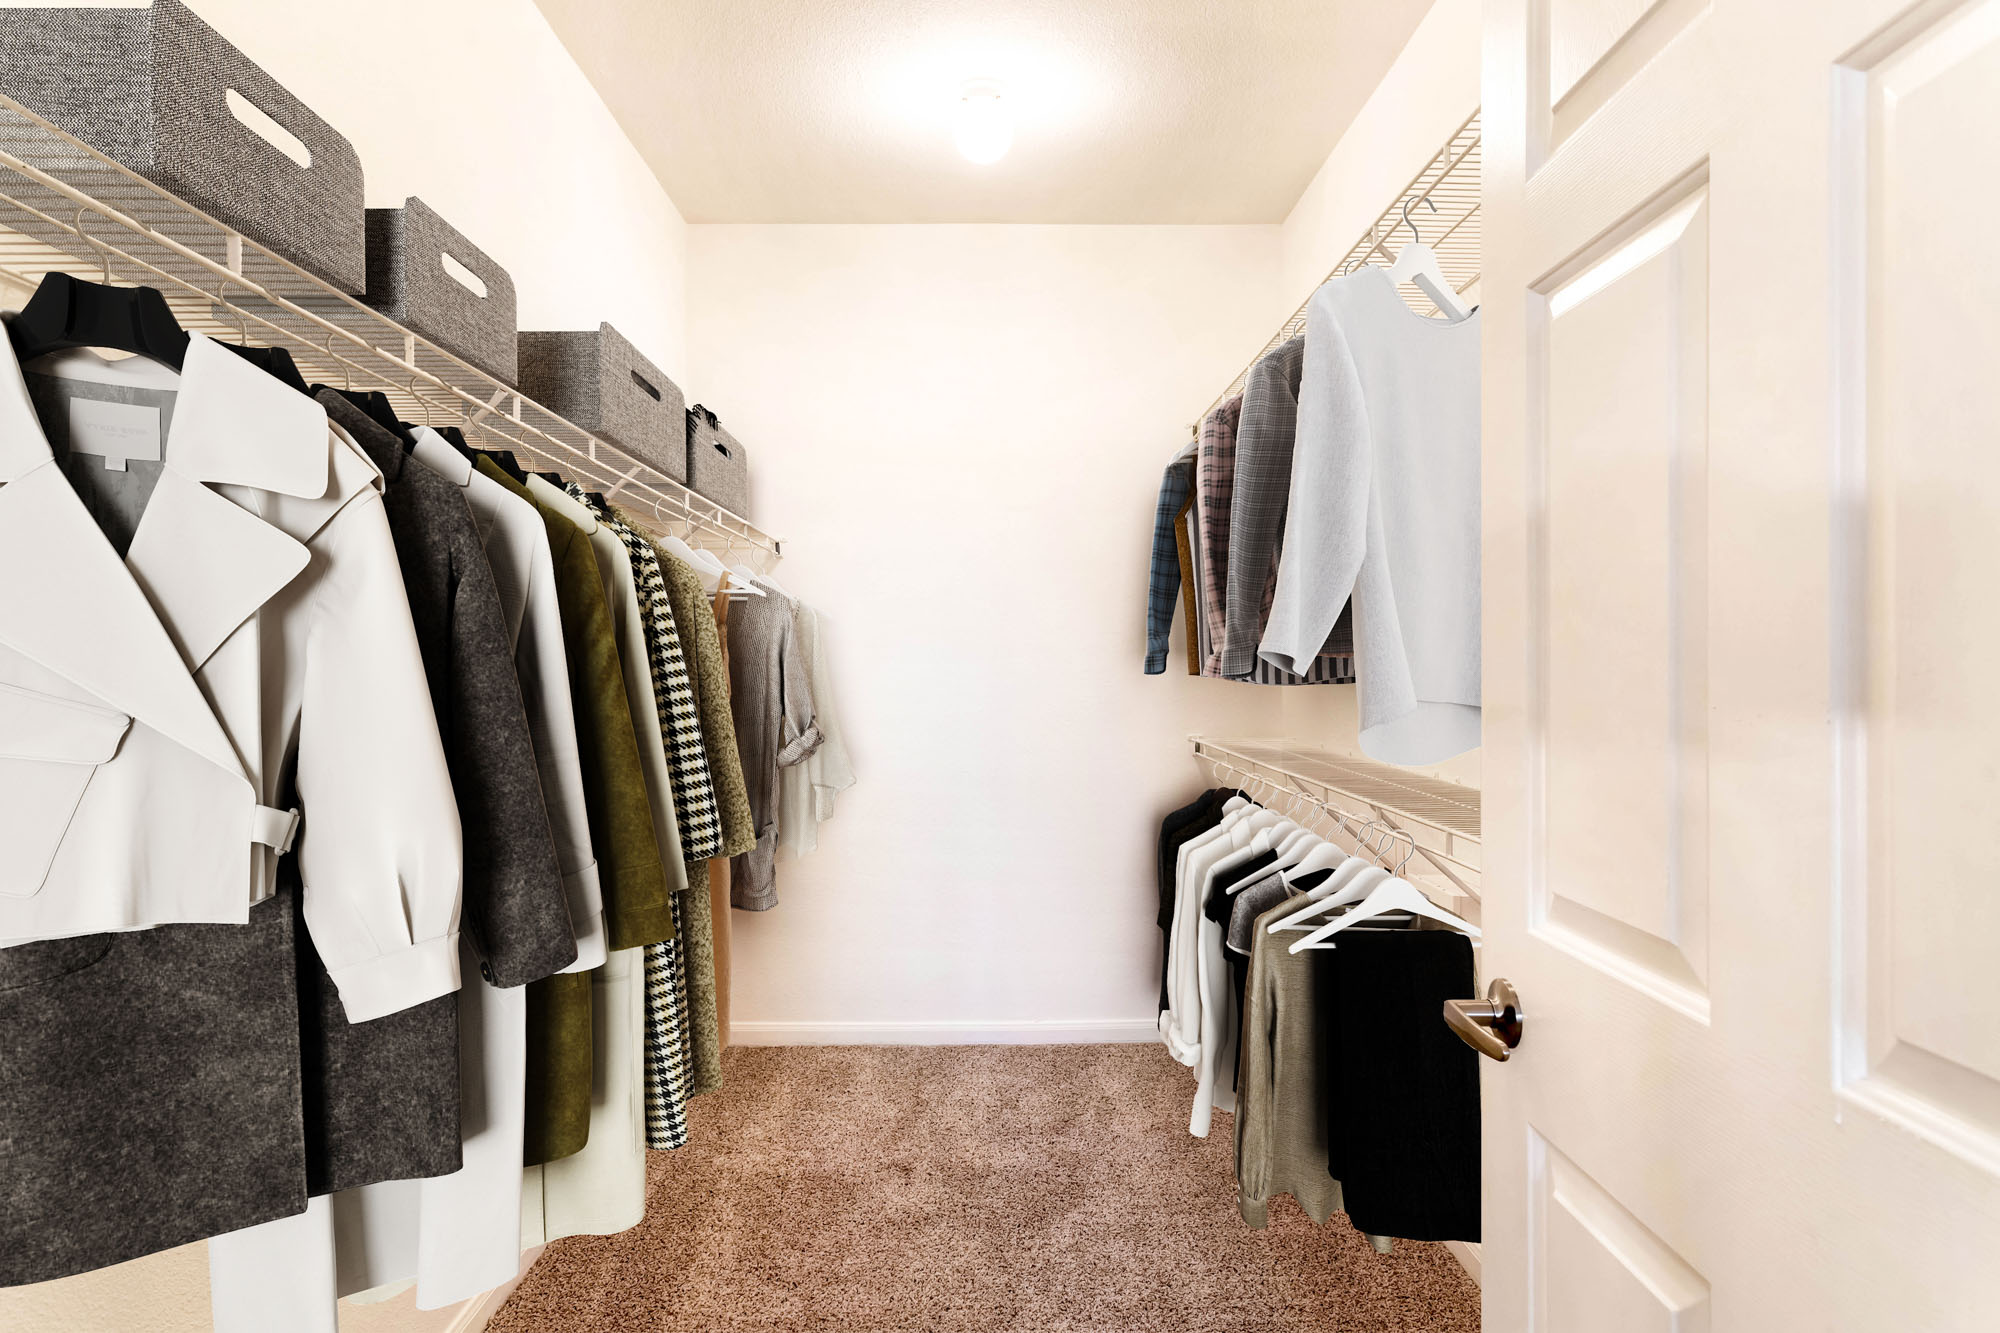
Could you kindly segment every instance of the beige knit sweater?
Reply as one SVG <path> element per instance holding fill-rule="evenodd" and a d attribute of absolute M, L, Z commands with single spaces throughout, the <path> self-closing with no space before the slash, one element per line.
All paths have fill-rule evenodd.
<path fill-rule="evenodd" d="M 1327 1111 L 1319 1062 L 1317 978 L 1321 973 L 1313 950 L 1291 955 L 1287 946 L 1297 936 L 1268 934 L 1268 925 L 1307 903 L 1307 895 L 1297 895 L 1257 917 L 1243 1016 L 1238 1102 L 1235 1121 L 1239 1209 L 1245 1222 L 1256 1229 L 1267 1226 L 1268 1200 L 1274 1194 L 1291 1193 L 1315 1222 L 1322 1223 L 1342 1208 L 1342 1187 L 1328 1172 Z"/>

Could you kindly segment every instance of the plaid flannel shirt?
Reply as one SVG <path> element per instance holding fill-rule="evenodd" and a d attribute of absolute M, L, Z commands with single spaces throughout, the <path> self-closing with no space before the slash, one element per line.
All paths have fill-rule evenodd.
<path fill-rule="evenodd" d="M 1158 497 L 1152 547 L 1146 627 L 1147 632 L 1145 674 L 1163 674 L 1166 670 L 1170 632 L 1181 583 L 1176 525 L 1191 491 L 1194 464 L 1192 457 L 1180 457 L 1166 467 Z"/>
<path fill-rule="evenodd" d="M 1225 603 L 1235 460 L 1235 438 L 1243 399 L 1240 394 L 1222 403 L 1203 420 L 1196 462 L 1194 493 L 1202 610 L 1210 645 L 1201 670 L 1204 676 L 1221 676 L 1222 655 L 1226 647 Z"/>

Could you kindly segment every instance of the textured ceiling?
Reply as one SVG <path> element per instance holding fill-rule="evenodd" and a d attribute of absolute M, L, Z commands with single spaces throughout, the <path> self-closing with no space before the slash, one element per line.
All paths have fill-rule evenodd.
<path fill-rule="evenodd" d="M 690 222 L 865 222 L 1236 223 L 1281 221 L 1413 30 L 1428 0 L 567 0 L 537 2 Z M 1013 150 L 995 166 L 974 167 L 955 152 L 950 113 L 967 78 L 998 78 L 1016 120 Z"/>

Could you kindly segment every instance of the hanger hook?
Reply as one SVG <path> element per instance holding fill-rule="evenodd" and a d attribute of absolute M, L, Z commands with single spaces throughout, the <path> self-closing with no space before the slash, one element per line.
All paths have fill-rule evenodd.
<path fill-rule="evenodd" d="M 83 217 L 87 209 L 80 206 L 74 217 L 73 228 L 79 238 L 98 252 L 102 268 L 103 283 L 108 286 L 112 284 L 112 274 L 108 247 L 99 242 L 86 231 L 83 224 Z"/>
<path fill-rule="evenodd" d="M 1412 232 L 1412 244 L 1421 243 L 1421 236 L 1409 215 L 1412 207 L 1420 201 L 1429 207 L 1433 214 L 1437 213 L 1436 205 L 1426 193 L 1425 195 L 1405 199 L 1401 209 L 1401 220 Z"/>
<path fill-rule="evenodd" d="M 246 313 L 240 308 L 234 307 L 226 301 L 226 291 L 235 279 L 226 277 L 219 285 L 214 300 L 216 305 L 227 311 L 231 311 L 237 315 L 239 324 L 239 334 L 242 345 L 247 347 L 249 340 Z"/>
<path fill-rule="evenodd" d="M 323 341 L 323 349 L 326 353 L 329 364 L 338 363 L 340 367 L 343 379 L 343 388 L 348 391 L 352 391 L 351 375 L 349 366 L 345 358 L 339 356 L 332 351 L 331 343 L 335 332 L 329 331 Z"/>

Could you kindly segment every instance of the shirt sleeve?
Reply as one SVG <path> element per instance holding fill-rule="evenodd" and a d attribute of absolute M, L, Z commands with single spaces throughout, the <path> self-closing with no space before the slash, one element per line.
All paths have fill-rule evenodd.
<path fill-rule="evenodd" d="M 1284 533 L 1273 602 L 1260 647 L 1262 659 L 1293 674 L 1307 674 L 1350 597 L 1366 548 L 1372 469 L 1371 438 L 1358 372 L 1325 288 L 1310 302 Z"/>
<path fill-rule="evenodd" d="M 1235 1120 L 1236 1164 L 1239 1187 L 1239 1211 L 1246 1225 L 1263 1230 L 1268 1224 L 1268 1208 L 1273 1106 L 1273 1055 L 1271 1037 L 1272 1000 L 1267 992 L 1270 980 L 1269 969 L 1260 968 L 1257 950 L 1285 946 L 1276 942 L 1254 946 L 1241 1036 L 1240 1083 Z"/>
<path fill-rule="evenodd" d="M 462 841 L 457 808 L 387 518 L 378 493 L 347 505 L 328 534 L 326 565 L 310 616 L 300 708 L 296 781 L 303 815 L 296 850 L 308 931 L 353 1023 L 392 1013 L 457 990 Z"/>
<path fill-rule="evenodd" d="M 1189 494 L 1189 465 L 1179 458 L 1166 468 L 1157 500 L 1150 567 L 1146 626 L 1147 634 L 1144 670 L 1147 675 L 1165 673 L 1175 603 L 1180 590 L 1179 552 L 1175 529 L 1183 503 Z"/>
<path fill-rule="evenodd" d="M 1288 498 L 1297 410 L 1296 391 L 1285 370 L 1286 356 L 1274 353 L 1251 370 L 1238 427 L 1230 526 L 1224 614 L 1226 630 L 1221 669 L 1224 678 L 1245 677 L 1253 672 L 1274 584 Z"/>
<path fill-rule="evenodd" d="M 781 632 L 780 659 L 780 716 L 782 725 L 778 761 L 780 767 L 798 764 L 817 751 L 823 740 L 817 719 L 794 610 L 785 620 Z"/>
<path fill-rule="evenodd" d="M 532 739 L 542 791 L 562 877 L 578 957 L 564 971 L 587 971 L 603 964 L 606 954 L 603 900 L 592 842 L 552 558 L 539 514 L 534 514 L 534 551 L 527 583 L 527 603 L 515 649 L 515 662 Z"/>
<path fill-rule="evenodd" d="M 467 510 L 453 560 L 455 583 L 451 605 L 450 678 L 446 685 L 452 717 L 450 761 L 464 835 L 464 927 L 480 954 L 486 979 L 499 988 L 521 985 L 558 972 L 575 961 L 577 952 L 505 618 L 489 562 L 476 541 L 476 529 Z M 462 496 L 446 491 L 439 501 L 465 508 Z"/>

